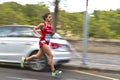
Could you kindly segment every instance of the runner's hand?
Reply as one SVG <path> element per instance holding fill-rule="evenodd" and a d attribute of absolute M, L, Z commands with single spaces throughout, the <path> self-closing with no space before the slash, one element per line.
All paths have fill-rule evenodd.
<path fill-rule="evenodd" d="M 38 38 L 41 38 L 41 35 L 37 35 Z"/>

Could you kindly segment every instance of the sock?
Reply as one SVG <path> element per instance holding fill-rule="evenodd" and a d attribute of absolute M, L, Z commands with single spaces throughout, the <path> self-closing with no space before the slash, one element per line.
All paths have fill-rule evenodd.
<path fill-rule="evenodd" d="M 55 70 L 52 70 L 52 72 L 55 72 Z"/>

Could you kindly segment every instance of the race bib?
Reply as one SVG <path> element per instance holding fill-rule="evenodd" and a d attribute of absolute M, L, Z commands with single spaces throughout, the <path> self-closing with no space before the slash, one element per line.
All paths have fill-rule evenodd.
<path fill-rule="evenodd" d="M 50 41 L 51 37 L 51 35 L 50 34 L 46 34 L 46 38 L 45 39 L 48 43 Z"/>

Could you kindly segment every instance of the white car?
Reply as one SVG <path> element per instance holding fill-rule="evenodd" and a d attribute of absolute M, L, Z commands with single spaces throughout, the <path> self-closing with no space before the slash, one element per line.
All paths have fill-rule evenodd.
<path fill-rule="evenodd" d="M 29 56 L 34 54 L 38 51 L 39 47 L 40 46 L 38 44 L 39 40 L 35 35 L 33 32 L 33 27 L 35 26 L 18 25 L 4 25 L 6 26 L 1 26 L 0 29 L 0 62 L 9 63 L 16 63 L 20 64 L 21 58 L 23 56 Z M 71 49 L 68 42 L 61 37 L 60 38 L 59 34 L 55 33 L 55 34 L 50 41 L 50 42 L 49 46 L 52 52 L 54 57 L 53 60 L 55 65 L 59 64 L 68 63 L 71 59 L 71 51 L 70 51 Z M 41 58 L 32 60 L 27 63 L 26 63 L 32 70 L 36 70 L 41 71 L 39 70 L 44 70 L 49 64 L 47 60 L 47 57 L 44 53 Z"/>

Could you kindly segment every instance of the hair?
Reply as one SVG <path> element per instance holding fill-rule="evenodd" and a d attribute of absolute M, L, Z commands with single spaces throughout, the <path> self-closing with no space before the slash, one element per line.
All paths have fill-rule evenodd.
<path fill-rule="evenodd" d="M 42 17 L 44 21 L 47 17 L 48 17 L 48 15 L 52 14 L 50 13 L 45 13 Z"/>

